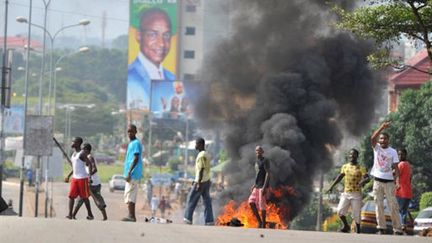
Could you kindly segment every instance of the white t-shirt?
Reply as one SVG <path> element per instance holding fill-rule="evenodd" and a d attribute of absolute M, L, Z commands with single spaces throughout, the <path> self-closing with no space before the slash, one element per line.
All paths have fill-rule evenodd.
<path fill-rule="evenodd" d="M 72 166 L 73 170 L 73 174 L 72 177 L 76 179 L 79 179 L 88 178 L 88 174 L 86 170 L 86 167 L 85 162 L 80 159 L 80 156 L 82 151 L 78 152 L 74 152 L 72 156 L 71 157 Z"/>
<path fill-rule="evenodd" d="M 96 186 L 101 184 L 101 181 L 98 175 L 97 176 L 97 171 L 95 174 L 91 175 L 91 179 L 92 183 L 91 184 L 92 186 Z M 86 170 L 89 175 L 91 174 L 89 170 L 89 168 L 87 165 Z M 95 161 L 97 160 L 94 160 L 95 166 L 97 162 Z M 90 157 L 90 156 L 91 155 L 87 156 Z M 89 159 L 90 161 L 90 158 Z"/>
<path fill-rule="evenodd" d="M 373 167 L 371 171 L 371 175 L 379 179 L 392 180 L 394 179 L 393 174 L 392 168 L 392 164 L 396 164 L 399 162 L 398 155 L 396 150 L 390 147 L 385 148 L 385 149 L 381 147 L 379 143 L 377 143 L 374 149 L 374 163 Z"/>

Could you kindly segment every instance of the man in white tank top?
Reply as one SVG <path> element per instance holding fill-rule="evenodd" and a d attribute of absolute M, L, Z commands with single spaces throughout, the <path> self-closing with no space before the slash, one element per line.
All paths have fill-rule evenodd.
<path fill-rule="evenodd" d="M 83 151 L 84 151 L 88 154 L 88 158 L 92 166 L 92 170 L 91 172 L 89 166 L 86 167 L 87 172 L 90 176 L 90 194 L 92 197 L 96 205 L 102 213 L 104 222 L 106 220 L 107 220 L 106 208 L 106 204 L 101 194 L 101 181 L 98 175 L 97 174 L 97 170 L 96 161 L 92 155 L 91 152 L 92 148 L 91 144 L 87 143 L 83 143 Z M 73 217 L 76 218 L 76 214 L 77 214 L 84 201 L 83 199 L 80 199 L 77 204 L 75 208 L 73 213 Z"/>
<path fill-rule="evenodd" d="M 71 157 L 72 166 L 72 170 L 65 179 L 65 182 L 68 183 L 71 175 L 72 177 L 69 194 L 69 214 L 65 217 L 69 219 L 74 219 L 73 214 L 73 209 L 75 198 L 79 197 L 83 200 L 85 205 L 87 209 L 88 214 L 87 219 L 91 221 L 94 217 L 93 216 L 88 198 L 90 194 L 89 187 L 89 176 L 86 170 L 86 165 L 89 166 L 90 171 L 92 171 L 92 165 L 89 160 L 85 151 L 81 150 L 81 145 L 83 141 L 81 137 L 75 137 L 71 146 L 75 150 Z"/>

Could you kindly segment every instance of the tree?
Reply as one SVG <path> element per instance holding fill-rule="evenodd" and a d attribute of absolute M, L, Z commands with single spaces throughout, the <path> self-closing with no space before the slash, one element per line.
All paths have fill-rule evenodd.
<path fill-rule="evenodd" d="M 398 148 L 405 147 L 408 151 L 408 158 L 412 165 L 413 171 L 412 184 L 413 182 L 414 197 L 418 200 L 422 192 L 432 191 L 432 169 L 430 165 L 432 161 L 432 81 L 429 81 L 418 90 L 407 90 L 401 96 L 398 111 L 390 114 L 385 119 L 392 121 L 390 127 L 386 130 L 390 135 L 390 142 L 393 148 Z M 373 154 L 370 142 L 372 131 L 363 138 L 360 160 L 366 163 L 371 168 L 373 161 Z"/>
<path fill-rule="evenodd" d="M 334 9 L 341 19 L 337 26 L 342 29 L 348 30 L 361 37 L 375 40 L 377 43 L 382 48 L 368 57 L 371 64 L 378 68 L 381 68 L 389 65 L 398 66 L 398 60 L 392 60 L 390 56 L 391 43 L 399 43 L 403 36 L 411 40 L 418 41 L 425 45 L 430 60 L 432 63 L 432 43 L 429 35 L 432 31 L 432 0 L 366 0 L 370 5 L 358 8 L 350 12 L 336 6 Z M 428 70 L 418 70 L 424 72 L 431 72 Z"/>

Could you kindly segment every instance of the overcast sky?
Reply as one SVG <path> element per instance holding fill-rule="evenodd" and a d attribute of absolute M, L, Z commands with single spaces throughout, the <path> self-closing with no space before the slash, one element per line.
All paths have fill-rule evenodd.
<path fill-rule="evenodd" d="M 107 18 L 105 35 L 107 39 L 113 39 L 120 35 L 127 34 L 129 18 L 129 0 L 51 0 L 48 11 L 47 26 L 48 31 L 52 34 L 58 31 L 61 27 L 77 23 L 82 19 L 89 19 L 92 23 L 85 27 L 76 27 L 65 30 L 60 36 L 73 36 L 84 40 L 87 38 L 101 38 L 102 34 L 102 15 L 105 10 Z M 25 24 L 16 23 L 16 16 L 23 16 L 28 18 L 30 0 L 9 0 L 8 21 L 8 36 L 13 36 L 19 34 L 26 34 L 27 28 Z M 44 8 L 44 4 L 43 0 L 33 0 L 33 5 L 32 22 L 36 24 L 43 25 Z M 4 35 L 5 0 L 0 0 L 0 27 L 1 31 L 0 36 Z M 38 35 L 42 34 L 41 30 L 34 28 L 31 32 Z"/>

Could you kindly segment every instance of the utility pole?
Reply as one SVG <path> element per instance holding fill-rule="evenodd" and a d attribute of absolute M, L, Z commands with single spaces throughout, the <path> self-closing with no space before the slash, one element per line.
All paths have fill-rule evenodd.
<path fill-rule="evenodd" d="M 27 130 L 26 123 L 27 119 L 28 99 L 28 85 L 30 70 L 29 70 L 30 48 L 31 30 L 31 26 L 29 23 L 28 27 L 27 38 L 27 45 L 25 67 L 25 93 L 24 114 L 24 118 L 23 123 L 24 121 L 23 148 L 23 154 L 21 163 L 20 184 L 20 191 L 19 212 L 19 216 L 22 217 L 23 213 L 23 203 L 24 181 L 24 169 L 25 165 L 26 143 L 26 128 Z M 30 24 L 31 23 L 32 17 L 32 0 L 30 0 L 29 11 L 29 16 L 28 20 Z"/>
<path fill-rule="evenodd" d="M 4 134 L 4 113 L 7 101 L 6 96 L 6 89 L 9 87 L 6 87 L 6 81 L 7 75 L 10 75 L 10 66 L 8 69 L 7 65 L 7 29 L 8 11 L 8 7 L 9 1 L 5 0 L 5 21 L 4 30 L 3 49 L 3 53 L 2 51 L 3 57 L 2 71 L 1 84 L 1 119 L 0 144 L 1 148 L 0 149 L 0 199 L 2 195 L 3 166 L 4 162 L 4 148 L 5 144 L 4 139 L 5 141 Z"/>

